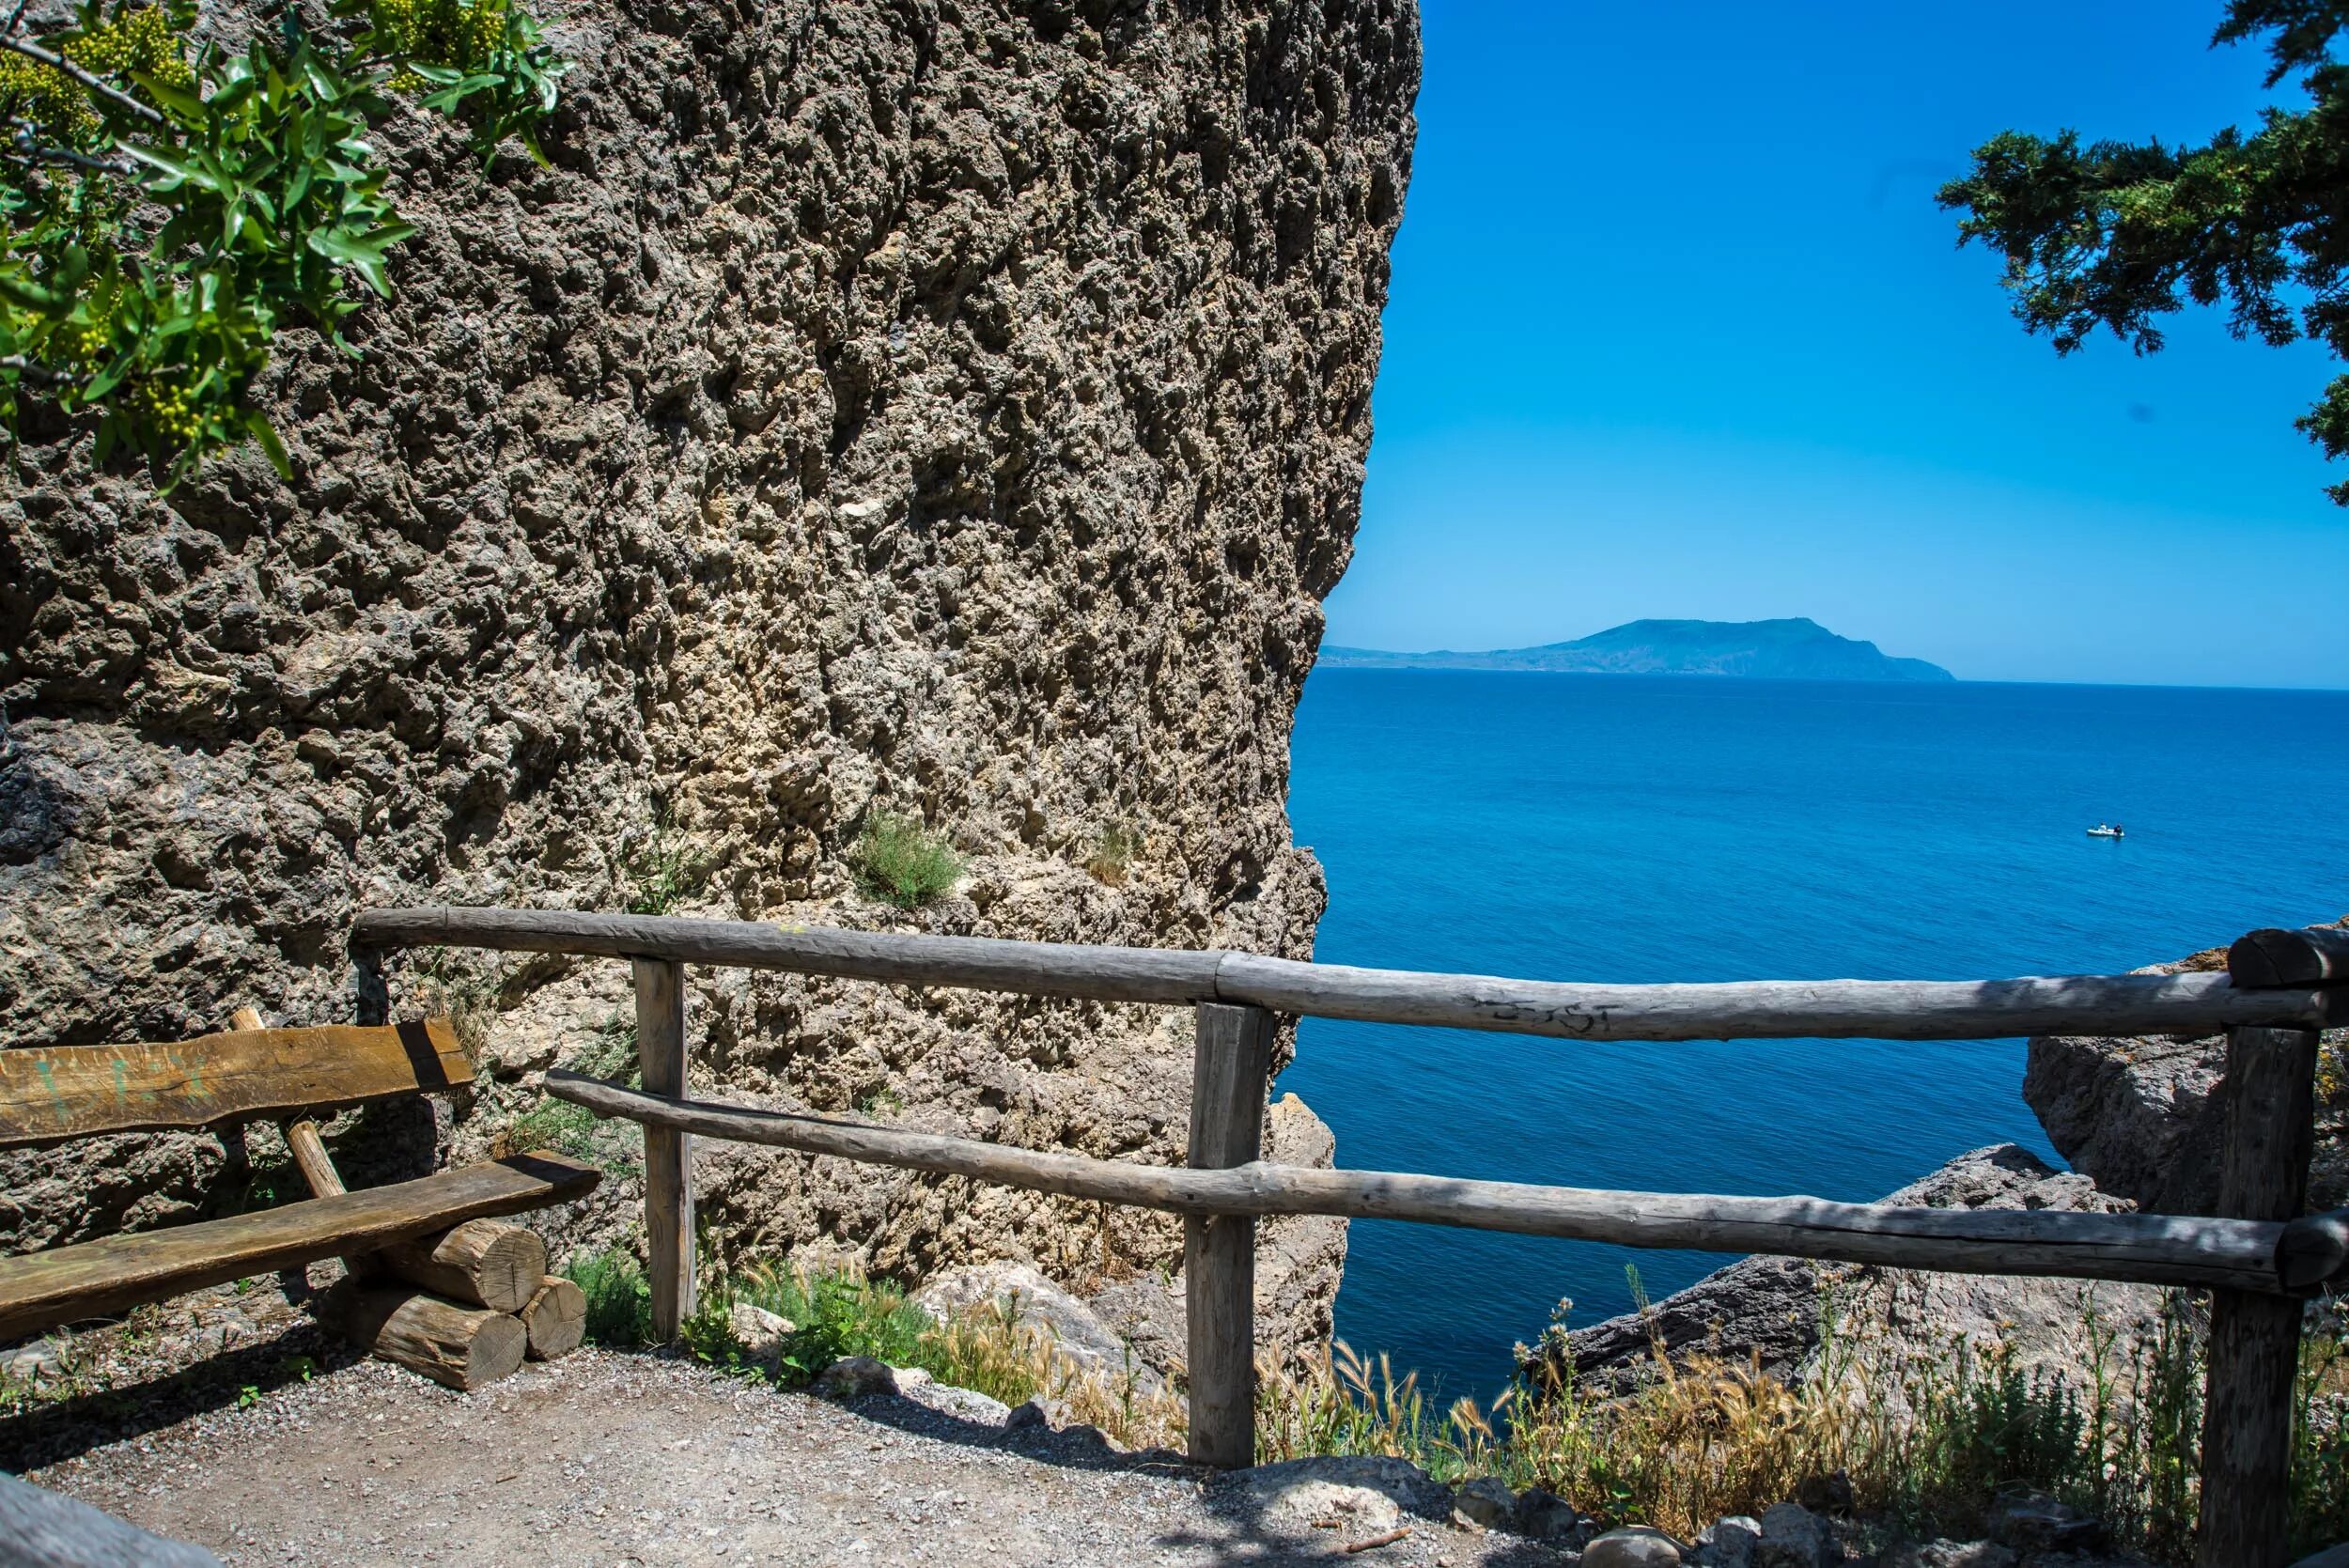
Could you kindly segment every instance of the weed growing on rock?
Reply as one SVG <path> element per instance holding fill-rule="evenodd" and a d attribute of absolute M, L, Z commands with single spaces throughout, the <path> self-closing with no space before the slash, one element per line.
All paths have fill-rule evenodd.
<path fill-rule="evenodd" d="M 1122 886 L 1128 877 L 1131 863 L 1143 846 L 1141 835 L 1130 828 L 1120 824 L 1104 829 L 1085 864 L 1085 871 L 1106 886 Z"/>
<path fill-rule="evenodd" d="M 942 837 L 928 831 L 918 818 L 879 812 L 868 820 L 852 854 L 860 888 L 868 895 L 909 910 L 924 907 L 949 892 L 964 872 L 964 862 Z"/>
<path fill-rule="evenodd" d="M 490 1032 L 497 1017 L 506 976 L 502 961 L 483 962 L 454 949 L 428 949 L 412 956 L 408 966 L 413 986 L 413 1001 L 428 1015 L 446 1015 L 466 1056 L 477 1062 L 488 1043 Z"/>
<path fill-rule="evenodd" d="M 853 1102 L 853 1109 L 858 1114 L 870 1117 L 893 1116 L 903 1109 L 903 1098 L 895 1090 L 884 1085 L 860 1094 Z"/>
<path fill-rule="evenodd" d="M 702 892 L 708 882 L 709 858 L 692 846 L 665 815 L 627 857 L 623 867 L 627 882 L 627 911 L 634 915 L 666 916 Z"/>
<path fill-rule="evenodd" d="M 498 1136 L 501 1154 L 545 1148 L 595 1164 L 610 1173 L 634 1172 L 641 1165 L 641 1145 L 633 1124 L 605 1118 L 570 1102 L 546 1096 L 518 1117 Z M 639 1089 L 642 1084 L 633 1024 L 616 1020 L 594 1031 L 563 1064 L 587 1076 Z"/>

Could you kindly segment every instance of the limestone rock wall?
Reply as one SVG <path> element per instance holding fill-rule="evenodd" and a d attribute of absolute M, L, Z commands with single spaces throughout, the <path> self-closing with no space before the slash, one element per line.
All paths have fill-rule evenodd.
<path fill-rule="evenodd" d="M 2217 1202 L 2226 1045 L 2223 1035 L 2197 1039 L 2049 1036 L 2030 1039 L 2023 1093 L 2053 1143 L 2073 1168 L 2090 1176 L 2098 1188 L 2153 1213 L 2210 1214 Z M 2308 1207 L 2316 1212 L 2349 1203 L 2349 1030 L 2334 1030 L 2321 1037 Z M 2137 971 L 2148 973 L 2208 972 L 2225 970 L 2223 947 Z"/>
<path fill-rule="evenodd" d="M 142 476 L 89 471 L 86 429 L 33 429 L 0 503 L 0 1032 L 13 1045 L 169 1037 L 216 1026 L 241 1001 L 289 1022 L 350 1018 L 372 1001 L 344 945 L 355 908 L 428 900 L 616 908 L 655 897 L 661 860 L 694 867 L 679 907 L 755 918 L 1307 954 L 1324 883 L 1283 815 L 1289 722 L 1356 525 L 1388 264 L 1411 155 L 1419 36 L 1412 0 L 550 0 L 551 37 L 578 61 L 544 170 L 515 155 L 484 170 L 443 128 L 403 121 L 385 141 L 416 236 L 396 258 L 398 298 L 358 318 L 356 362 L 293 337 L 266 392 L 294 458 L 290 485 L 248 453 L 160 500 Z M 1175 1158 L 1189 1079 L 1187 1020 L 1126 1009 L 708 973 L 693 982 L 697 1076 L 786 1102 L 1126 1158 Z M 704 1172 L 722 1249 L 828 1240 L 900 1272 L 990 1251 L 1117 1279 L 1180 1256 L 1171 1223 L 1060 1202 L 739 1155 Z M 395 1009 L 457 1001 L 501 1074 L 443 1133 L 461 1149 L 530 1103 L 536 1067 L 590 1045 L 619 1002 L 616 969 L 447 956 L 396 962 L 382 980 Z M 102 1204 L 0 1202 L 0 1246 L 32 1246 L 202 1207 L 241 1157 L 199 1138 L 151 1171 L 42 1156 L 52 1192 L 111 1183 Z M 920 816 L 971 857 L 966 884 L 915 918 L 859 895 L 848 854 L 870 812 Z M 1123 879 L 1083 869 L 1106 834 L 1139 838 Z"/>

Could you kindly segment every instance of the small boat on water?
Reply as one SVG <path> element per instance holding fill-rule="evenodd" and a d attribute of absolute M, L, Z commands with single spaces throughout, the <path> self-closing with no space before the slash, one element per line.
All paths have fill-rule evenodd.
<path fill-rule="evenodd" d="M 2124 838 L 2124 830 L 2118 824 L 2101 823 L 2085 831 L 2088 836 L 2116 840 Z"/>

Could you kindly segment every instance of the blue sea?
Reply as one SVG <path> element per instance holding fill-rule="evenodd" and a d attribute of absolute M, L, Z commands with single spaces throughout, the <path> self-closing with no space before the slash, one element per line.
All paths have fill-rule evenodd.
<path fill-rule="evenodd" d="M 2349 907 L 2349 692 L 1999 684 L 1895 685 L 1472 672 L 1324 669 L 1310 677 L 1295 730 L 1290 805 L 1297 841 L 1319 852 L 1331 891 L 1315 954 L 1322 961 L 1556 979 L 1644 982 L 1822 977 L 1954 978 L 2119 971 L 2226 942 L 2248 928 L 2331 920 Z M 2023 1042 L 1597 1044 L 1317 1020 L 1303 1023 L 1298 1058 L 1280 1079 L 1333 1126 L 1341 1165 L 1603 1188 L 1875 1199 L 1979 1145 L 2010 1140 L 2056 1157 L 2021 1096 Z M 1358 1351 L 1385 1351 L 1444 1391 L 1490 1397 L 1510 1375 L 1512 1343 L 1536 1336 L 1563 1297 L 1579 1325 L 1628 1310 L 1627 1263 L 1658 1297 L 1729 1260 L 1380 1222 L 1355 1223 L 1336 1327 Z M 2085 836 L 2099 819 L 2127 827 L 2119 843 Z"/>

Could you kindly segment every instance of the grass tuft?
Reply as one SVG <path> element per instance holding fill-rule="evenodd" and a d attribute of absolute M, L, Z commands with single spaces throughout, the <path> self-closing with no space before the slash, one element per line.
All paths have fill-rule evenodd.
<path fill-rule="evenodd" d="M 930 832 L 918 818 L 879 812 L 869 818 L 852 852 L 859 886 L 866 894 L 909 910 L 927 905 L 948 893 L 962 875 L 966 864 L 942 836 Z"/>
<path fill-rule="evenodd" d="M 1103 831 L 1093 851 L 1084 863 L 1084 869 L 1098 881 L 1107 886 L 1122 886 L 1127 879 L 1133 861 L 1142 847 L 1142 836 L 1130 827 L 1114 823 Z"/>
<path fill-rule="evenodd" d="M 644 837 L 630 847 L 623 863 L 627 891 L 627 911 L 633 915 L 665 916 L 706 890 L 711 869 L 710 857 L 691 845 L 667 813 L 662 813 Z"/>

